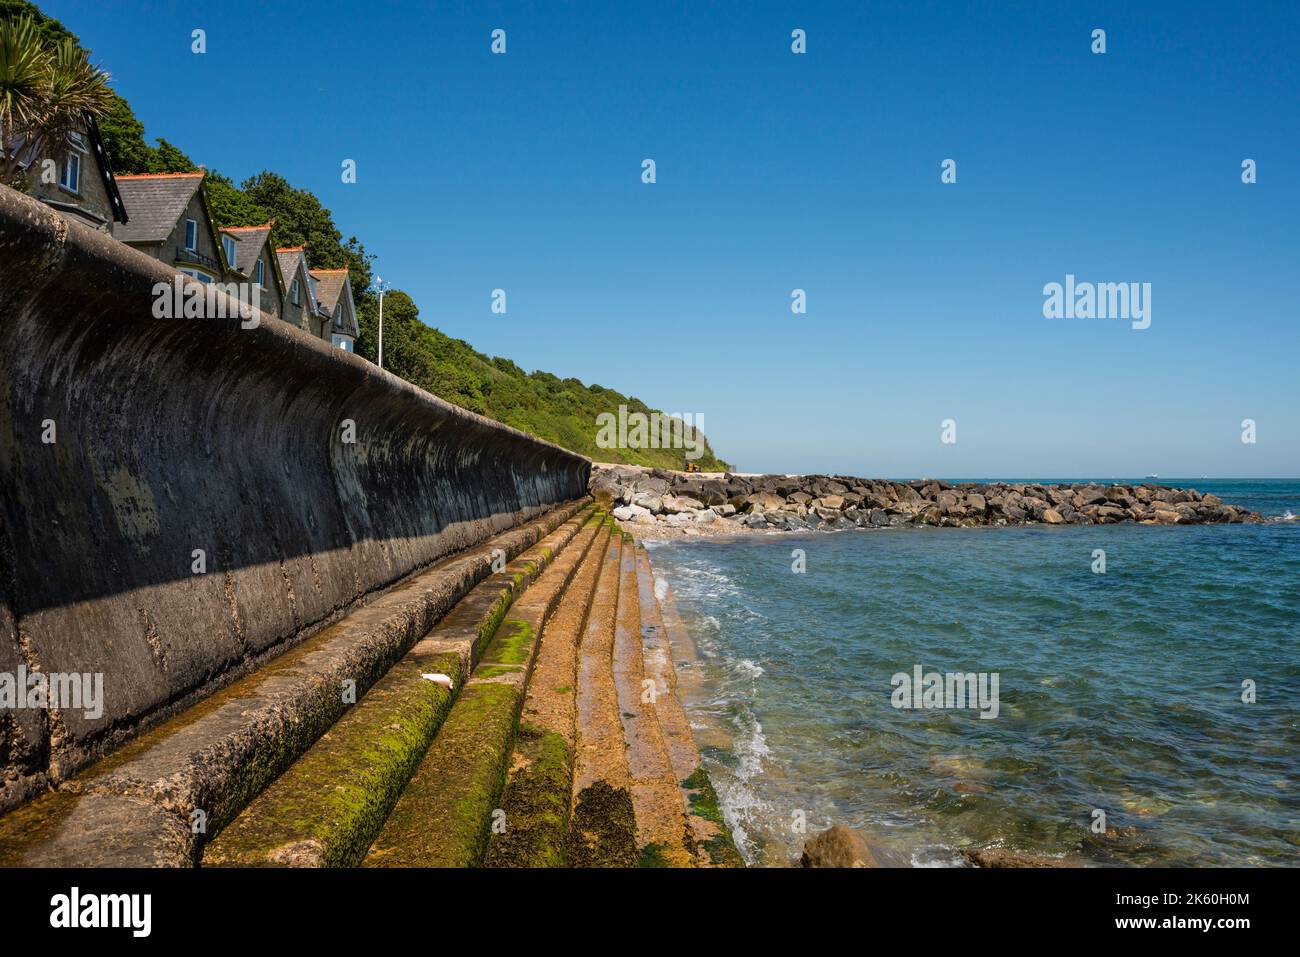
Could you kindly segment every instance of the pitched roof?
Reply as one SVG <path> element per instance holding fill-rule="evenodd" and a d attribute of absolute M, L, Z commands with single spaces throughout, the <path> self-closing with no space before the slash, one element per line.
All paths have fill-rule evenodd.
<path fill-rule="evenodd" d="M 235 268 L 246 276 L 253 276 L 254 264 L 261 254 L 274 223 L 273 221 L 259 226 L 239 227 L 222 227 L 220 231 L 224 234 L 230 234 L 236 241 L 236 257 Z"/>
<path fill-rule="evenodd" d="M 325 312 L 332 314 L 337 304 L 341 292 L 348 279 L 348 270 L 345 268 L 328 270 L 322 269 L 309 271 L 316 282 L 317 298 Z"/>
<path fill-rule="evenodd" d="M 117 187 L 130 218 L 128 223 L 114 225 L 113 236 L 121 242 L 163 242 L 171 233 L 189 202 L 202 183 L 204 172 L 189 173 L 137 174 L 116 176 Z"/>
<path fill-rule="evenodd" d="M 278 248 L 275 250 L 281 273 L 285 278 L 286 282 L 291 284 L 297 277 L 296 273 L 298 261 L 305 257 L 304 246 Z"/>

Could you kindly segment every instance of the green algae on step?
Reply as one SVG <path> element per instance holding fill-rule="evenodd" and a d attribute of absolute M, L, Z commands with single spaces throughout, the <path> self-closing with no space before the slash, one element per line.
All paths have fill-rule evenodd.
<path fill-rule="evenodd" d="M 523 694 L 536 647 L 546 619 L 596 535 L 600 523 L 592 522 L 569 561 L 563 556 L 539 578 L 534 590 L 502 623 L 482 659 L 363 861 L 363 866 L 473 866 L 483 857 L 491 827 L 500 820 L 497 812 Z"/>
<path fill-rule="evenodd" d="M 631 548 L 630 536 L 613 526 L 611 544 L 606 552 L 579 650 L 577 694 L 577 743 L 575 754 L 569 860 L 575 866 L 633 866 L 636 861 L 636 824 L 630 792 L 625 746 L 612 673 L 613 650 L 623 551 Z"/>
<path fill-rule="evenodd" d="M 421 677 L 428 671 L 459 674 L 460 656 L 447 652 L 430 658 L 400 661 L 362 700 L 204 849 L 202 866 L 350 866 L 358 864 L 452 704 L 452 692 Z"/>
<path fill-rule="evenodd" d="M 190 866 L 195 863 L 204 834 L 190 823 L 205 819 L 207 833 L 216 833 L 336 721 L 348 706 L 339 690 L 350 681 L 360 693 L 377 681 L 410 645 L 490 572 L 494 551 L 517 556 L 573 515 L 583 503 L 573 502 L 414 574 L 383 592 L 366 605 L 139 737 L 61 786 L 0 819 L 0 844 L 10 858 L 31 866 L 74 862 L 80 865 Z M 77 820 L 76 827 L 42 827 L 60 820 Z M 115 822 L 111 828 L 96 826 L 97 821 Z"/>
<path fill-rule="evenodd" d="M 584 510 L 516 559 L 505 571 L 478 584 L 426 639 L 419 642 L 340 721 L 250 805 L 204 850 L 204 866 L 346 866 L 358 864 L 388 815 L 443 720 L 468 671 L 467 658 L 478 634 L 490 623 L 501 620 L 501 603 L 516 600 L 551 556 L 566 546 L 588 518 Z M 421 677 L 429 672 L 452 675 L 454 692 Z M 435 651 L 441 638 L 456 650 Z M 502 578 L 520 583 L 513 588 L 501 589 Z"/>
<path fill-rule="evenodd" d="M 492 834 L 483 865 L 491 867 L 556 867 L 568 864 L 570 811 L 576 731 L 576 703 L 574 689 L 577 679 L 578 648 L 611 535 L 611 527 L 598 512 L 599 527 L 595 541 L 572 578 L 545 629 L 528 686 L 502 804 L 507 827 Z"/>

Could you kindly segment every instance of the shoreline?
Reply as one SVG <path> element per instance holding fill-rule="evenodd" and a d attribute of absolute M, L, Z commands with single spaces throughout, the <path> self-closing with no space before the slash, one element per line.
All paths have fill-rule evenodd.
<path fill-rule="evenodd" d="M 679 608 L 675 585 L 683 585 L 682 570 L 673 571 L 683 551 L 670 560 L 670 550 L 657 554 L 654 546 L 662 542 L 761 542 L 763 536 L 784 536 L 841 530 L 824 526 L 801 529 L 753 528 L 722 520 L 709 521 L 701 526 L 667 524 L 656 517 L 650 521 L 621 523 L 629 533 L 646 541 L 655 576 L 666 593 L 662 601 L 666 625 L 670 613 L 686 639 L 679 648 L 678 632 L 672 635 L 673 658 L 679 662 L 680 698 L 689 716 L 706 764 L 726 809 L 739 797 L 740 817 L 733 819 L 729 809 L 727 822 L 749 867 L 799 866 L 799 853 L 788 840 L 771 841 L 762 828 L 752 829 L 749 807 L 752 799 L 781 804 L 780 796 L 786 789 L 780 767 L 765 767 L 760 774 L 766 781 L 758 791 L 750 791 L 760 778 L 736 780 L 737 762 L 742 760 L 748 733 L 744 725 L 729 725 L 723 706 L 725 690 L 744 695 L 744 684 L 737 686 L 727 657 L 716 658 L 720 650 L 707 622 L 684 617 L 684 611 L 695 617 L 701 613 L 698 599 Z M 870 848 L 877 866 L 946 866 L 988 868 L 1087 867 L 1117 866 L 1131 846 L 1138 846 L 1146 833 L 1139 821 L 1137 826 L 1116 825 L 1113 840 L 1106 842 L 1085 838 L 1079 846 L 1056 851 L 997 841 L 908 847 L 893 831 L 873 834 L 873 829 L 855 830 L 856 839 Z M 1232 506 L 1245 517 L 1239 524 L 1266 523 L 1282 533 L 1290 522 L 1282 514 L 1283 506 L 1270 507 L 1269 500 L 1240 489 L 1225 490 L 1218 484 L 1209 486 L 1223 496 L 1248 503 L 1265 514 Z M 810 820 L 805 839 L 810 844 L 828 824 L 838 830 L 854 830 L 849 819 L 837 815 Z M 1029 527 L 1043 522 L 1001 523 L 959 524 L 953 527 Z M 986 794 L 983 783 L 975 780 L 963 794 Z M 1033 541 L 1067 541 L 1053 536 L 1032 536 Z M 1123 536 L 1125 541 L 1146 540 L 1139 532 Z M 1172 540 L 1194 543 L 1201 537 L 1174 536 Z M 976 538 L 953 540 L 993 543 L 996 539 Z M 1288 511 L 1297 510 L 1289 497 L 1284 503 Z M 703 637 L 692 633 L 697 626 L 704 628 Z M 687 593 L 699 598 L 694 588 L 687 586 Z M 914 522 L 910 527 L 937 527 Z M 934 545 L 935 550 L 946 551 L 949 546 Z M 1139 524 L 1134 521 L 1096 524 Z M 653 477 L 650 469 L 640 472 L 644 476 Z M 699 477 L 680 472 L 687 480 Z M 775 724 L 767 734 L 781 731 Z M 1152 541 L 1169 541 L 1167 535 Z M 956 800 L 980 800 L 959 796 Z M 1214 508 L 1217 496 L 1209 503 Z"/>
<path fill-rule="evenodd" d="M 912 527 L 1004 527 L 1127 524 L 1156 525 L 1255 524 L 1271 521 L 1259 513 L 1224 501 L 1212 493 L 1154 483 L 951 482 L 934 479 L 899 481 L 846 476 L 679 472 L 640 466 L 606 466 L 594 464 L 588 489 L 632 535 L 641 540 L 725 539 L 799 532 Z"/>

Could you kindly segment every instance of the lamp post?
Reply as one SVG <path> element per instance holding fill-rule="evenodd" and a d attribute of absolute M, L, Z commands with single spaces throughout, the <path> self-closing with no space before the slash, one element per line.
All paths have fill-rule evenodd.
<path fill-rule="evenodd" d="M 383 369 L 383 297 L 390 285 L 384 283 L 381 277 L 376 276 L 372 283 L 372 289 L 378 294 L 379 300 L 378 334 L 377 363 L 379 368 Z"/>

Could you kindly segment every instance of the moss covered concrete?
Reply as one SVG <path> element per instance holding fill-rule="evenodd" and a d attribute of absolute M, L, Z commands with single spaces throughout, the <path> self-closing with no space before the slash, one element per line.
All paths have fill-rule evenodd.
<path fill-rule="evenodd" d="M 358 865 L 451 707 L 454 693 L 421 677 L 430 671 L 459 675 L 459 656 L 449 653 L 397 663 L 321 740 L 283 774 L 204 850 L 203 866 L 349 866 Z"/>
<path fill-rule="evenodd" d="M 563 736 L 525 723 L 520 725 L 516 736 L 512 769 L 503 803 L 505 831 L 491 835 L 483 864 L 489 867 L 559 867 L 567 865 L 569 810 L 572 770 L 571 754 Z"/>
<path fill-rule="evenodd" d="M 569 859 L 571 865 L 577 867 L 635 867 L 639 862 L 636 840 L 636 823 L 631 795 L 626 788 L 615 788 L 603 780 L 599 780 L 578 793 L 573 813 Z"/>
<path fill-rule="evenodd" d="M 493 811 L 498 805 L 514 723 L 518 691 L 513 685 L 485 682 L 466 686 L 362 863 L 368 867 L 467 867 L 477 864 L 486 845 Z"/>
<path fill-rule="evenodd" d="M 690 806 L 690 814 L 704 822 L 705 826 L 691 828 L 697 835 L 697 852 L 702 852 L 711 865 L 725 867 L 744 867 L 744 861 L 735 845 L 730 831 L 724 820 L 717 794 L 706 771 L 702 765 L 680 783 L 686 789 Z"/>

